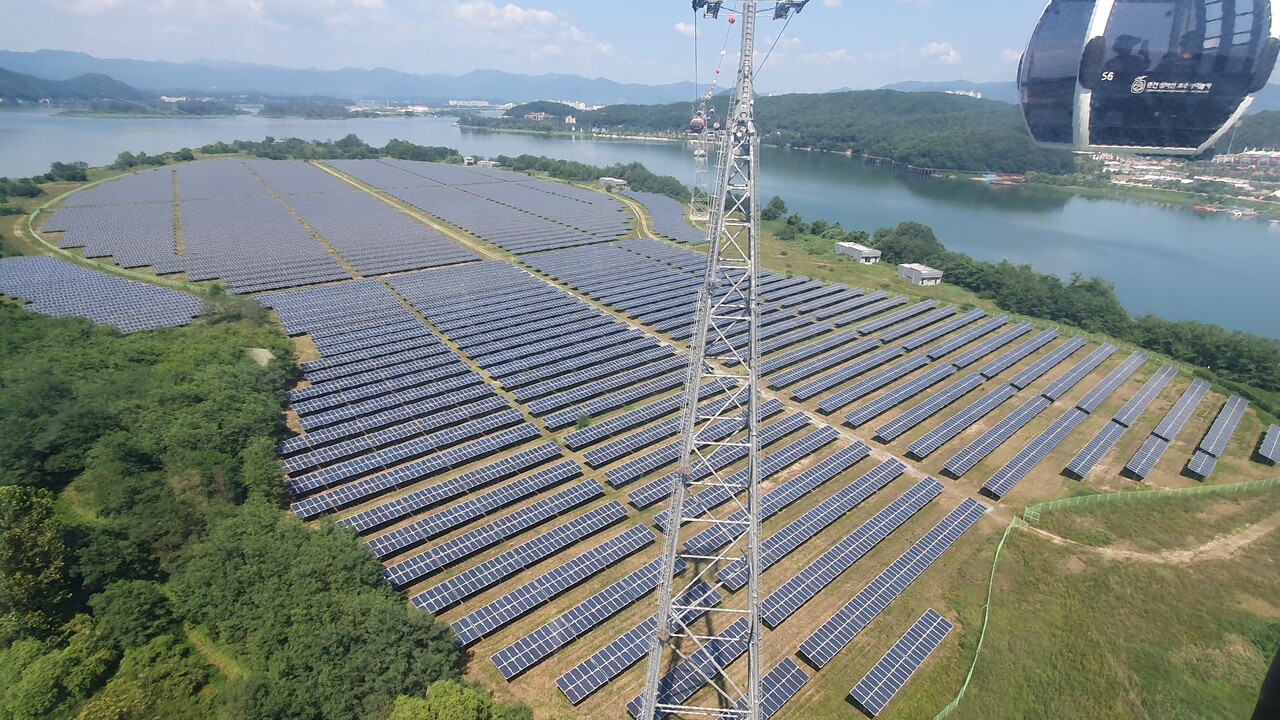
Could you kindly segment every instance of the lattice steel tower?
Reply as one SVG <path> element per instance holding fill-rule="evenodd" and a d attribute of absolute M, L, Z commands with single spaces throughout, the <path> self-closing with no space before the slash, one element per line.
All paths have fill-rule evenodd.
<path fill-rule="evenodd" d="M 709 250 L 704 282 L 699 294 L 687 386 L 682 455 L 665 522 L 665 565 L 659 578 L 657 624 L 649 654 L 647 680 L 640 715 L 644 720 L 666 717 L 703 717 L 760 720 L 761 630 L 759 615 L 759 506 L 757 366 L 759 206 L 755 189 L 760 144 L 753 118 L 754 45 L 757 15 L 757 0 L 743 0 L 740 14 L 742 38 L 737 81 L 727 112 L 710 195 Z M 736 390 L 700 409 L 697 399 L 704 384 L 736 382 Z M 747 588 L 734 594 L 719 584 L 717 574 L 732 567 L 747 570 Z M 786 19 L 808 0 L 779 0 L 774 7 L 774 19 Z M 697 543 L 695 548 L 680 540 L 682 526 L 688 538 L 707 530 L 728 544 Z M 722 2 L 706 2 L 706 17 L 716 17 Z M 748 461 L 744 471 L 729 472 L 743 456 Z M 688 688 L 705 685 L 712 687 L 686 697 Z"/>

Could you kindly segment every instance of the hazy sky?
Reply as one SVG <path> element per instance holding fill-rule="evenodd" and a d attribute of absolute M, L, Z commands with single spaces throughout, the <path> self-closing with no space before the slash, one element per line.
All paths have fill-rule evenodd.
<path fill-rule="evenodd" d="M 0 0 L 0 48 L 19 51 L 47 48 L 80 51 L 103 57 L 182 61 L 206 59 L 328 69 L 385 67 L 408 72 L 457 74 L 482 68 L 534 74 L 560 72 L 653 84 L 693 79 L 695 15 L 685 0 L 317 0 Z M 758 91 L 824 91 L 840 87 L 867 88 L 901 80 L 1012 80 L 1018 57 L 1045 3 L 1040 0 L 814 0 L 790 22 L 758 77 Z M 742 3 L 729 1 L 718 22 L 696 18 L 701 80 L 710 79 L 729 30 L 728 9 Z M 784 25 L 765 15 L 760 24 L 759 52 L 763 55 Z M 729 78 L 740 25 L 732 28 L 724 77 Z"/>

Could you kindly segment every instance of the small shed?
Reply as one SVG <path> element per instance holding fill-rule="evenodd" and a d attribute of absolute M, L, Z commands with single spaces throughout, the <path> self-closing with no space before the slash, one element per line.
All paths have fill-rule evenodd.
<path fill-rule="evenodd" d="M 906 263 L 898 265 L 899 278 L 920 286 L 929 286 L 942 284 L 943 272 L 925 265 L 917 263 Z"/>
<path fill-rule="evenodd" d="M 858 243 L 850 242 L 836 242 L 836 249 L 838 253 L 851 257 L 857 262 L 863 264 L 876 264 L 881 258 L 881 251 Z"/>
<path fill-rule="evenodd" d="M 608 187 L 623 188 L 627 187 L 627 181 L 623 179 L 610 177 L 600 177 L 599 180 L 600 184 Z"/>

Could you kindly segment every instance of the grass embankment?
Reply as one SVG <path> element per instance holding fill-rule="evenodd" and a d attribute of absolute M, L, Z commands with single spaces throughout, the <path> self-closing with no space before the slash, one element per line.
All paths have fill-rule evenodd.
<path fill-rule="evenodd" d="M 1011 534 L 996 571 L 990 623 L 972 683 L 953 718 L 1240 718 L 1249 716 L 1280 638 L 1280 577 L 1275 564 L 1280 554 L 1280 535 L 1272 522 L 1280 511 L 1280 492 L 1270 488 L 1235 497 L 1155 499 L 1046 513 L 1040 525 L 1082 543 L 1123 545 L 1138 551 L 1120 556 L 1075 542 L 1060 544 L 1024 528 Z M 1169 551 L 1190 550 L 1190 558 L 1169 558 Z"/>

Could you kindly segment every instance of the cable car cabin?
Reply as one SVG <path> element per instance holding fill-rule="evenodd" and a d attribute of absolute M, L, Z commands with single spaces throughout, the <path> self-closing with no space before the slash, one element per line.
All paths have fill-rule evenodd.
<path fill-rule="evenodd" d="M 1051 0 L 1032 36 L 1019 68 L 1019 86 L 1024 116 L 1034 140 L 1043 146 L 1084 151 L 1126 151 L 1157 154 L 1194 155 L 1208 148 L 1243 115 L 1256 93 L 1267 83 L 1280 48 L 1280 27 L 1271 0 Z"/>
<path fill-rule="evenodd" d="M 701 113 L 697 113 L 691 120 L 688 127 L 688 132 L 691 134 L 702 134 L 706 128 L 706 123 Z"/>

